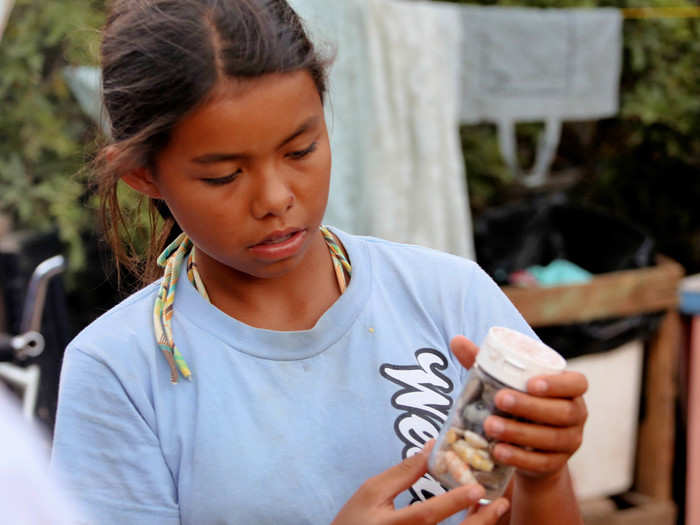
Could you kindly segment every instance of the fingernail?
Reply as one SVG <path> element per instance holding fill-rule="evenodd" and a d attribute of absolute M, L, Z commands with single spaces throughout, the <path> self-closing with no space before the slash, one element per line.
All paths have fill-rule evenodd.
<path fill-rule="evenodd" d="M 499 419 L 498 419 L 492 417 L 487 420 L 486 424 L 486 428 L 489 434 L 496 437 L 503 433 L 505 429 L 504 423 Z"/>
<path fill-rule="evenodd" d="M 467 494 L 471 500 L 476 501 L 482 498 L 485 493 L 484 488 L 479 485 L 473 485 L 468 488 Z"/>
<path fill-rule="evenodd" d="M 500 500 L 495 503 L 496 507 L 496 512 L 499 518 L 503 516 L 507 511 L 509 507 L 509 503 L 505 500 Z"/>
<path fill-rule="evenodd" d="M 508 393 L 501 395 L 501 404 L 504 409 L 508 409 L 512 408 L 515 404 L 515 398 L 512 394 Z"/>
<path fill-rule="evenodd" d="M 545 380 L 539 379 L 534 382 L 533 386 L 533 390 L 535 393 L 542 394 L 546 392 L 548 387 L 548 386 Z"/>

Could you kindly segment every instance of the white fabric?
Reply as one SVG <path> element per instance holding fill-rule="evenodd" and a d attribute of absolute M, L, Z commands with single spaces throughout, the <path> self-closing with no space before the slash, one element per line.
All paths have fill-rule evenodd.
<path fill-rule="evenodd" d="M 64 76 L 71 90 L 78 101 L 81 108 L 92 120 L 101 126 L 103 133 L 109 134 L 110 128 L 106 113 L 103 108 L 100 92 L 101 92 L 101 71 L 99 67 L 82 66 L 77 67 L 66 67 L 63 71 Z"/>
<path fill-rule="evenodd" d="M 540 142 L 537 159 L 531 175 L 524 180 L 534 185 L 544 180 L 557 148 L 563 120 L 588 120 L 612 116 L 617 113 L 622 43 L 622 17 L 619 9 L 542 9 L 460 6 L 463 30 L 462 53 L 462 103 L 460 115 L 462 123 L 493 122 L 498 125 L 501 150 L 507 163 L 516 175 L 520 170 L 516 161 L 515 122 L 545 121 L 546 127 Z"/>
<path fill-rule="evenodd" d="M 13 6 L 14 0 L 0 0 L 0 38 L 1 40 L 11 10 Z"/>
<path fill-rule="evenodd" d="M 22 405 L 22 411 L 26 420 L 31 421 L 34 419 L 41 375 L 39 366 L 35 364 L 24 367 L 9 363 L 0 363 L 0 380 L 10 385 L 21 393 Z"/>
<path fill-rule="evenodd" d="M 28 423 L 23 417 L 16 399 L 1 385 L 0 386 L 0 478 L 0 514 L 2 523 L 11 524 L 36 525 L 49 523 L 59 525 L 78 522 L 73 508 L 68 503 L 53 481 L 48 475 L 48 461 L 49 445 L 38 429 Z"/>
<path fill-rule="evenodd" d="M 463 160 L 458 132 L 459 95 L 460 21 L 452 6 L 428 2 L 403 2 L 380 0 L 291 0 L 290 4 L 306 22 L 312 38 L 322 48 L 329 45 L 336 51 L 336 59 L 331 69 L 328 119 L 334 158 L 330 197 L 326 221 L 347 230 L 430 247 L 473 258 L 472 236 Z"/>

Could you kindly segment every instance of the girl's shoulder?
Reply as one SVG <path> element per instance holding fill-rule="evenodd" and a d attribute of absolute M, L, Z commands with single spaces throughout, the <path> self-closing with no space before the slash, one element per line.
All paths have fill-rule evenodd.
<path fill-rule="evenodd" d="M 153 325 L 153 308 L 159 289 L 160 281 L 156 281 L 129 296 L 97 318 L 76 335 L 74 339 L 68 344 L 67 352 L 74 348 L 103 361 L 113 355 L 123 355 L 127 349 L 130 354 L 133 349 L 141 347 L 151 348 L 155 343 Z"/>
<path fill-rule="evenodd" d="M 393 241 L 371 236 L 352 235 L 334 230 L 346 246 L 351 257 L 362 251 L 371 259 L 374 267 L 380 271 L 383 267 L 394 271 L 399 270 L 412 273 L 440 275 L 450 275 L 455 272 L 462 276 L 482 271 L 475 261 L 459 256 L 423 246 Z"/>

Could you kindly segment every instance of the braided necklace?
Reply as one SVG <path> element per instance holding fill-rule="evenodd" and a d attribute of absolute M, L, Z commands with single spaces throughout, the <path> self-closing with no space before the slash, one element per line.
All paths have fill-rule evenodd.
<path fill-rule="evenodd" d="M 178 383 L 178 371 L 185 379 L 192 380 L 192 374 L 187 364 L 173 340 L 172 323 L 176 287 L 183 263 L 186 261 L 187 277 L 194 287 L 207 301 L 211 302 L 197 268 L 193 244 L 186 234 L 182 233 L 159 255 L 157 264 L 165 269 L 153 310 L 153 320 L 157 344 L 168 362 L 171 373 L 171 383 Z M 345 273 L 351 276 L 351 266 L 343 250 L 327 227 L 321 226 L 320 230 L 326 243 L 330 253 L 336 277 L 341 295 L 345 291 L 347 284 Z"/>

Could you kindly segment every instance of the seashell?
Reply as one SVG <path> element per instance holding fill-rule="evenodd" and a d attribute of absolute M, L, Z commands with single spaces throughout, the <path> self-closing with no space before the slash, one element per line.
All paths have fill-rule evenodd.
<path fill-rule="evenodd" d="M 481 397 L 483 389 L 483 383 L 477 377 L 471 377 L 468 382 L 461 397 L 461 401 L 465 404 L 469 404 L 475 401 Z"/>
<path fill-rule="evenodd" d="M 471 431 L 467 430 L 462 433 L 462 435 L 464 440 L 470 445 L 478 449 L 488 449 L 489 445 L 487 440 L 481 436 Z"/>
<path fill-rule="evenodd" d="M 475 483 L 477 482 L 468 465 L 463 462 L 455 452 L 449 450 L 444 452 L 444 459 L 447 466 L 447 470 L 449 474 L 455 481 L 461 485 L 465 485 Z"/>
<path fill-rule="evenodd" d="M 504 476 L 504 472 L 496 467 L 493 472 L 478 472 L 478 482 L 488 491 L 498 491 L 503 490 L 504 480 L 509 479 Z"/>
<path fill-rule="evenodd" d="M 448 471 L 447 462 L 445 456 L 446 452 L 440 451 L 436 453 L 434 464 L 433 466 L 434 474 L 438 475 L 438 476 L 446 474 Z"/>
<path fill-rule="evenodd" d="M 491 412 L 486 404 L 480 401 L 477 401 L 466 406 L 463 411 L 463 417 L 469 425 L 467 426 L 482 425 L 486 418 L 488 418 Z"/>
<path fill-rule="evenodd" d="M 476 449 L 472 447 L 464 440 L 459 440 L 451 445 L 452 450 L 466 463 L 479 471 L 491 472 L 495 466 L 493 462 L 485 451 Z"/>
<path fill-rule="evenodd" d="M 447 432 L 445 438 L 446 444 L 450 445 L 456 441 L 457 441 L 458 437 L 458 435 L 461 435 L 461 429 L 454 428 L 450 428 Z"/>

